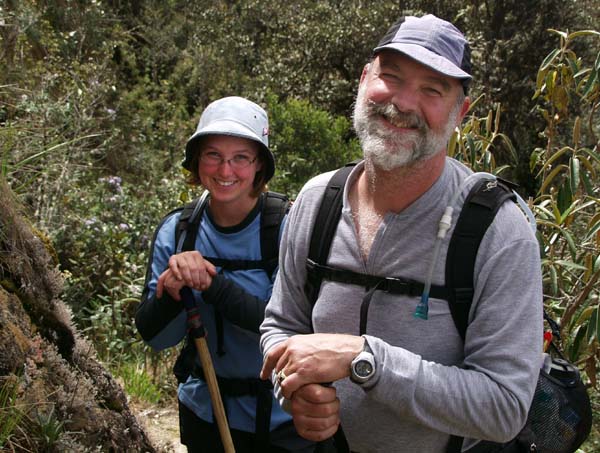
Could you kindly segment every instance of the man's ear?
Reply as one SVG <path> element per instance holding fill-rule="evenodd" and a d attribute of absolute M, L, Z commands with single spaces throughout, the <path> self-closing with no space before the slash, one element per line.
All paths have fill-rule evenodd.
<path fill-rule="evenodd" d="M 362 84 L 371 67 L 371 63 L 367 63 L 363 68 L 360 79 L 359 84 Z"/>
<path fill-rule="evenodd" d="M 460 124 L 467 113 L 469 109 L 471 104 L 470 99 L 467 95 L 463 102 L 458 118 L 458 122 L 457 126 L 460 125 Z"/>

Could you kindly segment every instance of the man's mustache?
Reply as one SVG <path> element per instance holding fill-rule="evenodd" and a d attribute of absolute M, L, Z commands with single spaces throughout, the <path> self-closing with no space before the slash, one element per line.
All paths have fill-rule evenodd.
<path fill-rule="evenodd" d="M 404 127 L 416 128 L 420 130 L 426 130 L 426 123 L 420 116 L 415 113 L 400 111 L 394 104 L 390 103 L 381 104 L 368 100 L 367 107 L 369 115 L 380 115 L 385 117 L 390 122 L 395 125 L 398 125 Z"/>

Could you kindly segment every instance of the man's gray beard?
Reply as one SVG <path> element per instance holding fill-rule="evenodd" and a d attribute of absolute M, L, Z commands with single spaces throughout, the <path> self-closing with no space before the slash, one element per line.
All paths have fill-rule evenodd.
<path fill-rule="evenodd" d="M 450 113 L 446 124 L 442 131 L 437 133 L 430 130 L 423 119 L 414 113 L 407 113 L 401 112 L 392 104 L 377 104 L 366 99 L 366 84 L 362 84 L 358 91 L 354 108 L 353 121 L 354 127 L 362 147 L 365 159 L 381 170 L 387 171 L 406 166 L 410 166 L 418 162 L 426 160 L 445 148 L 454 130 L 461 105 L 457 104 Z M 408 133 L 396 133 L 379 124 L 375 117 L 383 114 L 387 119 L 400 118 L 418 130 Z"/>

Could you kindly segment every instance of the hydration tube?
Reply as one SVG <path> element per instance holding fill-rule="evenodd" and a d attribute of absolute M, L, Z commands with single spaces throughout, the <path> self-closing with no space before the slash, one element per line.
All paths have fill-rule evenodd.
<path fill-rule="evenodd" d="M 497 180 L 496 176 L 486 172 L 478 172 L 470 175 L 464 180 L 459 188 L 454 194 L 449 204 L 446 208 L 440 220 L 432 257 L 428 271 L 421 299 L 415 310 L 413 317 L 428 320 L 428 304 L 429 296 L 435 265 L 438 260 L 442 241 L 446 235 L 452 224 L 452 218 L 454 207 L 465 188 L 473 179 L 487 179 L 492 182 Z M 517 192 L 513 190 L 519 206 L 526 216 L 534 234 L 536 230 L 536 223 L 534 215 L 525 201 L 520 196 Z"/>

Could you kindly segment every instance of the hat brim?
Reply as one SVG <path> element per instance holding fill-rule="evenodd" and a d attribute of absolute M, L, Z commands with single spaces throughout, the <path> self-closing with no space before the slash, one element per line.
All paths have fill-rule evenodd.
<path fill-rule="evenodd" d="M 463 80 L 471 80 L 472 76 L 458 67 L 453 63 L 447 59 L 419 45 L 404 43 L 390 43 L 376 48 L 372 52 L 377 53 L 384 50 L 390 50 L 399 52 L 411 58 L 425 66 L 437 72 L 452 78 Z"/>
<path fill-rule="evenodd" d="M 219 120 L 210 123 L 207 127 L 196 131 L 190 138 L 186 145 L 186 150 L 185 159 L 181 165 L 188 170 L 192 171 L 191 165 L 195 149 L 199 140 L 208 135 L 222 135 L 243 138 L 256 142 L 261 145 L 260 149 L 262 153 L 264 161 L 266 165 L 265 174 L 266 182 L 273 178 L 275 166 L 274 157 L 268 146 L 266 146 L 262 139 L 256 135 L 253 131 L 241 124 L 230 120 Z"/>

